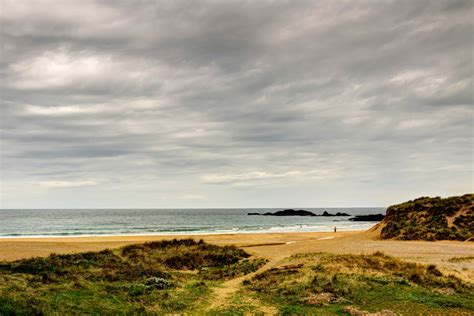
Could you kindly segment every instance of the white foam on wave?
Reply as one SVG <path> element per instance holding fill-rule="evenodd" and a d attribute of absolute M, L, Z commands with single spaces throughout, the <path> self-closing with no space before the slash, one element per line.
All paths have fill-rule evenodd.
<path fill-rule="evenodd" d="M 226 229 L 211 229 L 207 228 L 202 230 L 197 229 L 193 230 L 158 231 L 137 231 L 129 230 L 115 233 L 109 232 L 94 233 L 56 234 L 40 234 L 42 233 L 27 235 L 16 234 L 14 235 L 6 235 L 0 236 L 0 239 L 31 238 L 66 238 L 89 237 L 102 237 L 125 236 L 145 236 L 188 235 L 205 235 L 228 234 L 280 233 L 303 232 L 332 232 L 334 227 L 333 225 L 310 225 L 304 224 L 302 225 L 296 225 L 263 227 L 259 226 L 249 229 L 248 228 L 244 229 L 241 227 L 230 227 Z M 343 223 L 346 225 L 337 225 L 337 231 L 359 231 L 366 230 L 377 223 L 362 223 L 358 224 L 350 223 Z M 317 240 L 331 239 L 335 237 L 325 237 Z"/>

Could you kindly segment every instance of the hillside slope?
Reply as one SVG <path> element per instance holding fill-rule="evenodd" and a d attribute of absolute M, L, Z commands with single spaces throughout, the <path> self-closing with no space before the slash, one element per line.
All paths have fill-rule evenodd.
<path fill-rule="evenodd" d="M 474 240 L 474 194 L 465 194 L 467 195 L 446 198 L 434 197 L 436 198 L 424 197 L 420 198 L 400 204 L 391 206 L 387 210 L 386 215 L 383 221 L 378 225 L 377 229 L 383 239 L 418 240 Z"/>

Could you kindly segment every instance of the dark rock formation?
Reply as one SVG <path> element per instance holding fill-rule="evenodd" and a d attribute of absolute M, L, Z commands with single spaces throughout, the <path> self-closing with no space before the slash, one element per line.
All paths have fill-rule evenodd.
<path fill-rule="evenodd" d="M 329 217 L 336 216 L 350 216 L 349 214 L 345 213 L 338 212 L 335 214 L 328 213 L 327 211 L 324 211 L 322 215 L 318 215 L 321 216 Z"/>
<path fill-rule="evenodd" d="M 339 216 L 351 216 L 348 214 L 339 212 L 335 214 L 328 213 L 327 211 L 324 211 L 323 214 L 319 215 L 313 213 L 309 211 L 303 210 L 285 209 L 287 210 L 278 211 L 274 213 L 268 212 L 262 214 L 253 212 L 251 213 L 246 214 L 249 215 L 253 215 L 274 216 L 322 216 L 326 217 Z"/>
<path fill-rule="evenodd" d="M 382 214 L 370 214 L 368 215 L 358 215 L 354 217 L 349 219 L 351 221 L 380 221 L 384 219 L 384 215 Z"/>
<path fill-rule="evenodd" d="M 285 209 L 287 210 L 279 211 L 278 211 L 274 213 L 271 213 L 269 212 L 262 215 L 269 216 L 317 216 L 317 215 L 309 211 L 303 210 Z"/>

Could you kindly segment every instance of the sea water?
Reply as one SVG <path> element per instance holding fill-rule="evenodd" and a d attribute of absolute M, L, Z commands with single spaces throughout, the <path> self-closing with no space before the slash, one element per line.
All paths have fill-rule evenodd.
<path fill-rule="evenodd" d="M 118 235 L 188 234 L 251 233 L 282 232 L 331 232 L 336 226 L 338 231 L 359 230 L 365 230 L 373 226 L 375 222 L 354 222 L 347 220 L 351 217 L 312 217 L 290 216 L 281 217 L 273 216 L 250 216 L 246 213 L 254 212 L 261 213 L 279 211 L 283 208 L 275 208 L 253 209 L 12 209 L 0 209 L 0 237 L 77 236 Z M 342 212 L 354 215 L 385 213 L 385 208 L 303 208 L 316 214 L 321 214 L 325 211 L 332 213 Z"/>

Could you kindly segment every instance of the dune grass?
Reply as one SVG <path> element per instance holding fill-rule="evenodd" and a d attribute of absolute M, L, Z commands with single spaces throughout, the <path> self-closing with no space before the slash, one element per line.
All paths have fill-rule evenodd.
<path fill-rule="evenodd" d="M 473 285 L 464 282 L 453 276 L 445 276 L 433 265 L 424 265 L 405 262 L 380 253 L 369 255 L 306 254 L 290 257 L 290 265 L 268 270 L 255 276 L 243 284 L 248 295 L 252 295 L 264 302 L 277 306 L 281 314 L 347 314 L 348 307 L 372 312 L 387 310 L 397 313 L 409 315 L 419 314 L 470 315 L 474 312 L 474 304 Z"/>
<path fill-rule="evenodd" d="M 232 246 L 221 247 L 190 239 L 185 239 L 130 245 L 119 249 L 64 255 L 53 255 L 43 258 L 37 258 L 0 263 L 0 315 L 33 315 L 96 314 L 176 313 L 197 312 L 205 308 L 213 287 L 226 278 L 253 272 L 265 262 L 262 260 L 248 260 L 249 255 L 243 250 Z"/>
<path fill-rule="evenodd" d="M 235 293 L 225 299 L 212 310 L 208 309 L 216 299 L 214 291 L 233 279 L 256 271 L 268 261 L 261 259 L 255 259 L 243 250 L 232 246 L 221 247 L 190 239 L 184 239 L 132 245 L 117 249 L 64 255 L 59 255 L 0 263 L 0 315 L 66 315 L 89 314 L 97 315 L 150 314 L 213 314 L 232 315 L 276 313 L 283 314 L 314 314 L 347 315 L 360 311 L 376 312 L 384 310 L 407 315 L 419 314 L 470 315 L 474 313 L 473 284 L 465 282 L 453 276 L 445 275 L 433 265 L 424 265 L 406 262 L 378 252 L 370 255 L 338 255 L 322 253 L 299 254 L 288 258 L 268 269 L 244 280 Z"/>
<path fill-rule="evenodd" d="M 385 224 L 381 231 L 381 238 L 386 239 L 413 240 L 428 240 L 432 241 L 439 240 L 474 240 L 474 194 L 464 194 L 466 195 L 446 198 L 435 197 L 435 198 L 424 197 L 396 205 L 393 205 L 388 208 L 383 223 Z M 451 224 L 448 222 L 452 220 Z"/>
<path fill-rule="evenodd" d="M 474 256 L 463 256 L 459 257 L 453 257 L 447 260 L 450 262 L 466 262 L 474 260 Z"/>

